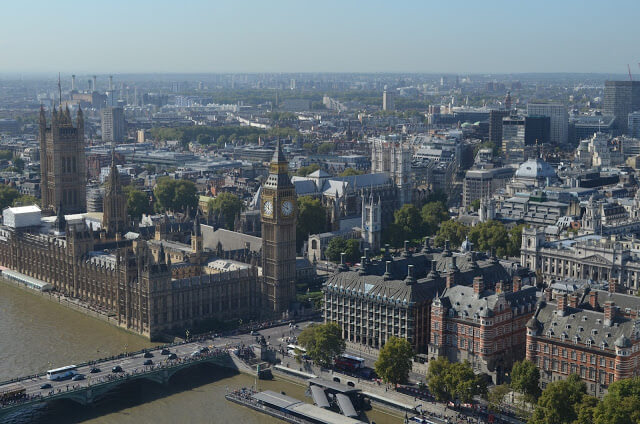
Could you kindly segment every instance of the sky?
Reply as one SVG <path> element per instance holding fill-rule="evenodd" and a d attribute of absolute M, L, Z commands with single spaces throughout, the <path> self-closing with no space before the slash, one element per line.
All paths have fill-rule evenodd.
<path fill-rule="evenodd" d="M 523 72 L 579 72 L 626 73 L 629 63 L 635 75 L 639 73 L 640 51 L 640 0 L 440 0 L 367 0 L 260 0 L 104 0 L 27 0 L 7 1 L 0 8 L 0 73 L 84 73 L 318 72 L 518 73 Z"/>

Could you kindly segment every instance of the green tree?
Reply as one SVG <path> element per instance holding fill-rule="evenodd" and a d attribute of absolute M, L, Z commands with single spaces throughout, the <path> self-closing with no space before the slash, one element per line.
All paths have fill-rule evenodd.
<path fill-rule="evenodd" d="M 640 376 L 628 379 L 620 380 L 613 383 L 608 387 L 608 392 L 597 406 L 594 413 L 594 424 L 632 424 L 640 423 Z"/>
<path fill-rule="evenodd" d="M 150 206 L 149 196 L 143 192 L 137 189 L 134 186 L 130 185 L 123 188 L 127 198 L 127 212 L 132 218 L 136 219 L 140 219 L 143 214 L 149 214 L 153 212 L 151 205 Z"/>
<path fill-rule="evenodd" d="M 414 353 L 410 343 L 405 339 L 391 336 L 380 350 L 378 358 L 374 364 L 374 368 L 376 372 L 384 381 L 395 385 L 403 383 L 407 381 L 410 372 L 412 368 L 412 360 Z"/>
<path fill-rule="evenodd" d="M 450 240 L 450 245 L 452 249 L 457 249 L 465 238 L 469 231 L 469 227 L 466 226 L 455 220 L 447 220 L 449 221 L 442 222 L 434 240 L 434 244 L 437 246 L 443 246 L 446 240 Z"/>
<path fill-rule="evenodd" d="M 440 201 L 425 203 L 420 212 L 426 234 L 431 235 L 435 234 L 438 230 L 442 222 L 450 219 L 448 211 L 444 203 Z"/>
<path fill-rule="evenodd" d="M 596 398 L 585 394 L 582 398 L 580 405 L 576 408 L 577 414 L 577 418 L 573 424 L 596 424 L 595 417 L 596 409 L 601 402 Z M 636 421 L 621 421 L 607 420 L 602 423 L 610 423 L 619 424 L 626 423 L 639 422 L 640 417 L 636 417 Z"/>
<path fill-rule="evenodd" d="M 540 395 L 540 386 L 539 388 L 540 372 L 533 362 L 525 359 L 514 363 L 511 374 L 511 387 L 516 391 L 526 396 L 527 400 L 530 402 L 535 402 Z"/>
<path fill-rule="evenodd" d="M 298 212 L 296 229 L 297 235 L 297 248 L 300 249 L 307 238 L 309 234 L 318 234 L 325 231 L 327 218 L 326 210 L 319 199 L 313 198 L 309 196 L 303 196 L 298 199 L 297 206 Z"/>
<path fill-rule="evenodd" d="M 153 191 L 157 200 L 156 207 L 159 212 L 168 210 L 179 211 L 184 210 L 188 207 L 194 211 L 198 204 L 197 189 L 193 182 L 186 180 L 176 180 L 168 177 L 159 179 Z"/>
<path fill-rule="evenodd" d="M 236 217 L 242 210 L 244 206 L 242 200 L 232 193 L 222 192 L 213 199 L 208 202 L 208 213 L 218 214 L 222 219 L 225 228 L 229 230 L 234 230 L 234 222 Z"/>
<path fill-rule="evenodd" d="M 507 384 L 502 384 L 493 387 L 488 393 L 488 399 L 489 407 L 493 410 L 498 412 L 502 410 L 504 406 L 507 401 L 506 397 L 511 391 L 511 387 Z"/>
<path fill-rule="evenodd" d="M 470 402 L 473 397 L 481 394 L 485 394 L 487 389 L 485 379 L 481 376 L 474 373 L 472 368 L 468 361 L 457 363 L 452 363 L 445 357 L 440 357 L 435 360 L 430 361 L 427 376 L 427 381 L 429 389 L 436 399 L 440 401 L 451 401 Z"/>
<path fill-rule="evenodd" d="M 5 184 L 0 184 L 0 210 L 1 210 L 12 205 L 16 199 L 18 199 L 20 196 L 19 192 L 16 189 Z"/>
<path fill-rule="evenodd" d="M 479 199 L 475 199 L 475 200 L 471 202 L 470 207 L 471 210 L 474 211 L 474 212 L 479 210 L 480 206 L 480 201 Z"/>
<path fill-rule="evenodd" d="M 520 256 L 520 252 L 522 240 L 522 232 L 526 225 L 524 224 L 520 224 L 511 229 L 508 234 L 509 239 L 507 243 L 506 254 L 510 256 Z"/>
<path fill-rule="evenodd" d="M 309 142 L 305 142 L 307 143 L 303 143 L 303 149 L 312 154 L 317 152 L 317 144 Z"/>
<path fill-rule="evenodd" d="M 586 393 L 586 387 L 585 383 L 581 381 L 579 376 L 572 374 L 565 380 L 561 380 L 550 383 L 544 390 L 539 398 L 532 416 L 528 423 L 531 424 L 571 424 L 577 419 L 578 415 L 576 407 L 580 405 L 583 397 Z"/>
<path fill-rule="evenodd" d="M 346 253 L 347 245 L 346 240 L 342 237 L 335 237 L 330 240 L 326 249 L 325 254 L 328 259 L 333 262 L 338 262 L 340 259 L 341 253 Z"/>
<path fill-rule="evenodd" d="M 402 245 L 403 241 L 421 237 L 424 235 L 422 218 L 418 209 L 412 204 L 406 204 L 394 212 L 394 220 L 393 224 L 389 226 L 385 232 L 385 236 L 389 243 L 397 247 L 398 246 Z"/>
<path fill-rule="evenodd" d="M 18 157 L 12 160 L 12 161 L 14 168 L 15 166 L 16 171 L 21 173 L 24 169 L 25 165 L 24 159 Z"/>
<path fill-rule="evenodd" d="M 337 323 L 331 322 L 324 324 L 311 324 L 302 331 L 298 337 L 298 342 L 302 347 L 306 349 L 308 355 L 315 363 L 326 367 L 332 364 L 333 359 L 337 356 L 343 353 L 346 347 L 346 343 L 342 338 L 341 329 Z"/>
<path fill-rule="evenodd" d="M 29 195 L 21 195 L 13 201 L 12 206 L 20 206 L 35 205 L 39 205 L 40 203 L 39 199 L 33 196 Z"/>
<path fill-rule="evenodd" d="M 300 167 L 297 172 L 297 175 L 305 177 L 314 172 L 320 169 L 320 166 L 316 163 L 306 166 Z"/>
<path fill-rule="evenodd" d="M 436 202 L 440 202 L 446 205 L 448 201 L 448 197 L 446 193 L 444 191 L 440 190 L 434 190 L 434 191 L 430 193 L 427 197 L 425 201 L 425 203 Z"/>
<path fill-rule="evenodd" d="M 504 256 L 507 252 L 509 237 L 504 225 L 498 221 L 491 220 L 486 222 L 478 224 L 470 229 L 468 234 L 469 238 L 474 244 L 476 250 L 481 251 L 487 251 L 495 249 L 498 256 Z"/>
<path fill-rule="evenodd" d="M 349 239 L 346 243 L 346 248 L 345 252 L 346 260 L 350 262 L 357 262 L 361 257 L 360 245 L 360 241 L 356 239 Z"/>
<path fill-rule="evenodd" d="M 352 176 L 360 175 L 364 173 L 363 172 L 350 167 L 348 168 L 347 168 L 341 173 L 340 174 L 341 177 Z"/>
<path fill-rule="evenodd" d="M 329 142 L 326 142 L 319 145 L 317 151 L 318 154 L 327 154 L 333 151 L 335 148 L 334 144 Z"/>

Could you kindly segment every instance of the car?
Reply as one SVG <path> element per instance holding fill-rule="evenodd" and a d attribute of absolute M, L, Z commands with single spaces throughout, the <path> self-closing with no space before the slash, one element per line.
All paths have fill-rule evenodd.
<path fill-rule="evenodd" d="M 45 383 L 40 386 L 40 389 L 48 389 L 52 388 L 52 385 L 49 383 Z"/>
<path fill-rule="evenodd" d="M 97 373 L 101 372 L 100 368 L 96 367 L 92 367 L 89 372 L 92 373 Z"/>
<path fill-rule="evenodd" d="M 123 370 L 121 366 L 117 365 L 113 367 L 112 370 L 113 373 L 118 373 L 123 372 Z"/>
<path fill-rule="evenodd" d="M 335 382 L 340 383 L 340 378 L 338 377 L 334 377 L 333 380 Z"/>
<path fill-rule="evenodd" d="M 153 365 L 153 361 L 150 359 L 148 359 L 144 361 L 143 365 L 147 366 L 152 365 Z"/>
<path fill-rule="evenodd" d="M 143 356 L 145 358 L 150 358 L 154 357 L 153 353 L 149 352 L 145 352 Z"/>
<path fill-rule="evenodd" d="M 206 347 L 202 347 L 200 350 L 200 353 L 207 353 L 209 352 L 209 348 L 205 346 Z"/>
<path fill-rule="evenodd" d="M 72 381 L 80 381 L 85 379 L 85 376 L 82 374 L 77 374 L 72 377 Z"/>
<path fill-rule="evenodd" d="M 191 357 L 199 357 L 201 355 L 199 351 L 195 350 L 197 351 L 195 351 L 191 353 Z"/>
<path fill-rule="evenodd" d="M 173 353 L 171 353 L 168 357 L 169 360 L 173 360 L 178 359 L 178 358 L 177 354 Z"/>
<path fill-rule="evenodd" d="M 259 333 L 253 330 L 252 330 L 250 334 L 251 336 L 255 336 L 259 335 Z"/>
<path fill-rule="evenodd" d="M 169 349 L 165 348 L 164 347 L 161 351 L 161 354 L 164 355 L 169 355 L 171 353 Z"/>

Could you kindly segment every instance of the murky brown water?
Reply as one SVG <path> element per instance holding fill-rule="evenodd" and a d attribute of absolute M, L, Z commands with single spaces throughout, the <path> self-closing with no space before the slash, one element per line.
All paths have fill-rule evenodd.
<path fill-rule="evenodd" d="M 278 420 L 224 400 L 226 389 L 254 385 L 254 378 L 210 365 L 203 365 L 185 370 L 175 375 L 168 387 L 145 381 L 138 381 L 123 385 L 91 406 L 82 406 L 70 401 L 58 401 L 7 419 L 8 423 L 89 423 L 93 424 L 194 423 L 235 423 L 239 424 L 282 423 Z M 147 340 L 23 290 L 0 280 L 0 381 L 56 367 L 152 346 Z M 305 387 L 287 381 L 259 381 L 259 389 L 271 389 L 310 402 L 304 395 Z M 403 422 L 399 416 L 392 416 L 381 410 L 375 409 L 366 413 L 369 419 L 379 424 L 384 423 L 394 424 Z"/>

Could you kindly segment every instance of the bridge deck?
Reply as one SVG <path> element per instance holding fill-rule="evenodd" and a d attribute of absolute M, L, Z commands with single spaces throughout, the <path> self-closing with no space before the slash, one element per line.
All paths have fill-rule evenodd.
<path fill-rule="evenodd" d="M 48 380 L 45 373 L 0 383 L 0 393 L 7 387 L 17 384 L 22 385 L 26 390 L 25 395 L 21 399 L 0 403 L 0 416 L 33 403 L 45 402 L 58 398 L 70 398 L 83 403 L 91 402 L 95 397 L 111 389 L 111 387 L 133 379 L 145 378 L 160 382 L 166 382 L 171 375 L 180 369 L 204 362 L 213 362 L 228 363 L 230 346 L 222 344 L 215 346 L 214 340 L 208 339 L 155 348 L 116 357 L 103 359 L 88 363 L 80 364 L 77 369 L 77 373 L 83 375 L 86 379 L 74 381 L 70 378 L 59 381 Z M 164 347 L 177 356 L 175 359 L 169 359 L 169 354 L 161 354 Z M 122 372 L 112 372 L 115 366 L 121 367 Z M 151 360 L 153 365 L 143 365 L 146 360 Z M 148 352 L 154 356 L 147 358 L 143 356 Z M 97 368 L 98 372 L 90 373 L 91 368 Z M 41 388 L 48 383 L 51 387 Z"/>

